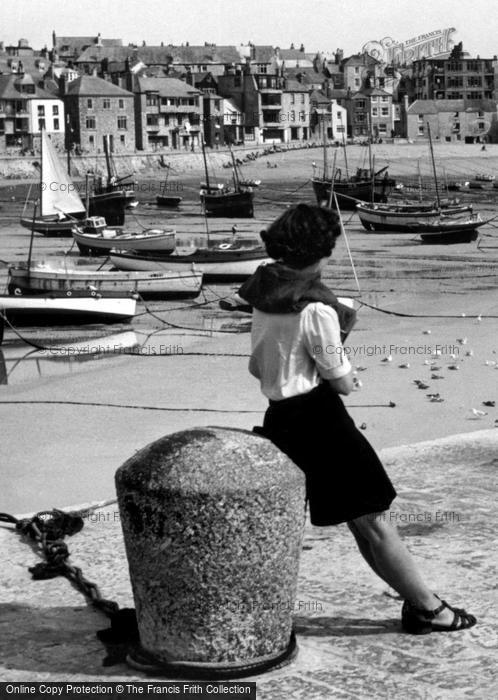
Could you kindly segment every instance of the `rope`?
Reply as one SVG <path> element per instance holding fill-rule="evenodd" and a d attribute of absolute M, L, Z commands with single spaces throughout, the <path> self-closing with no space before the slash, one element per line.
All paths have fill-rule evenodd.
<path fill-rule="evenodd" d="M 340 224 L 341 228 L 346 244 L 348 254 L 355 280 L 358 291 L 361 295 L 361 290 L 355 267 L 350 248 L 348 239 L 343 222 L 341 212 L 337 201 L 337 197 L 334 191 L 334 200 L 336 209 L 339 215 Z"/>

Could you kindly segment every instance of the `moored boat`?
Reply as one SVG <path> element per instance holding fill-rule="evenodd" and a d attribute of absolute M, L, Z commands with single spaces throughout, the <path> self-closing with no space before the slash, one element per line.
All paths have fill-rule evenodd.
<path fill-rule="evenodd" d="M 218 185 L 214 186 L 210 184 L 204 143 L 202 143 L 202 149 L 205 172 L 206 182 L 201 184 L 200 193 L 200 200 L 206 217 L 228 217 L 251 218 L 254 216 L 254 208 L 253 203 L 254 193 L 252 187 L 246 186 L 241 183 L 239 177 L 236 163 L 232 151 L 231 153 L 233 168 L 233 189 L 225 185 Z"/>
<path fill-rule="evenodd" d="M 194 298 L 200 293 L 202 286 L 202 272 L 195 269 L 186 270 L 142 271 L 93 270 L 76 268 L 58 267 L 43 263 L 32 263 L 29 269 L 26 265 L 20 264 L 9 268 L 8 290 L 10 294 L 23 293 L 60 292 L 75 291 L 92 290 L 97 293 L 110 292 L 127 294 L 136 293 L 144 299 L 171 299 Z"/>
<path fill-rule="evenodd" d="M 472 214 L 472 205 L 449 204 L 439 208 L 435 204 L 423 205 L 412 204 L 414 205 L 376 204 L 369 204 L 361 202 L 356 205 L 357 213 L 364 228 L 369 231 L 390 231 L 400 233 L 413 233 L 413 227 L 423 227 L 425 221 L 429 223 L 441 216 Z"/>
<path fill-rule="evenodd" d="M 90 217 L 83 226 L 73 225 L 72 234 L 81 253 L 95 255 L 107 255 L 112 248 L 123 250 L 136 250 L 152 252 L 159 252 L 163 254 L 171 253 L 175 249 L 176 241 L 176 234 L 174 230 L 154 229 L 145 229 L 139 232 L 125 232 L 107 227 L 105 219 L 101 217 Z"/>
<path fill-rule="evenodd" d="M 110 257 L 111 263 L 117 268 L 123 270 L 151 271 L 160 270 L 181 270 L 190 269 L 193 263 L 198 270 L 203 272 L 205 281 L 236 281 L 243 280 L 253 274 L 259 265 L 270 261 L 264 248 L 258 245 L 249 247 L 228 243 L 223 243 L 211 247 L 195 249 L 191 252 L 181 253 L 177 251 L 169 256 L 157 256 L 132 253 L 119 253 L 113 250 Z"/>
<path fill-rule="evenodd" d="M 29 323 L 33 325 L 42 325 L 47 322 L 78 323 L 84 323 L 130 321 L 135 314 L 136 306 L 136 299 L 131 296 L 125 298 L 121 295 L 89 293 L 88 291 L 76 292 L 52 292 L 48 294 L 32 294 L 0 295 L 0 312 L 11 322 Z"/>

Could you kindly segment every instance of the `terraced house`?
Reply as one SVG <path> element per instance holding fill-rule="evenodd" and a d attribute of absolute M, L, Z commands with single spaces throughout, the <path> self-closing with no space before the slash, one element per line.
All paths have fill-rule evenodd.
<path fill-rule="evenodd" d="M 31 75 L 24 73 L 12 73 L 5 75 L 0 75 L 0 153 L 13 152 L 25 149 L 33 150 L 39 147 L 41 129 L 45 129 L 50 135 L 55 144 L 63 147 L 65 119 L 64 114 L 64 103 L 56 96 L 39 87 Z"/>
<path fill-rule="evenodd" d="M 84 75 L 64 86 L 64 98 L 68 120 L 66 132 L 66 147 L 80 149 L 84 152 L 103 152 L 104 137 L 107 136 L 111 151 L 135 151 L 135 127 L 134 94 L 98 77 Z"/>
<path fill-rule="evenodd" d="M 202 93 L 194 87 L 179 79 L 164 77 L 137 77 L 134 84 L 135 100 L 136 143 L 139 150 L 154 150 L 163 148 L 184 149 L 193 149 L 201 147 L 201 141 L 203 108 Z"/>

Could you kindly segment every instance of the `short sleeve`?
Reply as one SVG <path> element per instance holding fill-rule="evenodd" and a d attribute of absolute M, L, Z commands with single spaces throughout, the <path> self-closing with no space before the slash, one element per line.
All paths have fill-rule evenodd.
<path fill-rule="evenodd" d="M 351 370 L 351 366 L 342 345 L 340 337 L 340 327 L 337 313 L 333 308 L 319 302 L 308 305 L 304 310 L 303 323 L 304 343 L 317 368 L 318 372 L 323 379 L 338 379 L 348 374 Z"/>

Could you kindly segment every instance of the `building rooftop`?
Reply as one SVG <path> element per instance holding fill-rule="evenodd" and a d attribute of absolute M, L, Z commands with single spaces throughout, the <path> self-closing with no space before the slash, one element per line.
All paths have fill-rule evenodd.
<path fill-rule="evenodd" d="M 92 96 L 100 96 L 133 97 L 134 94 L 124 89 L 96 76 L 90 76 L 84 75 L 69 83 L 67 89 L 67 95 Z"/>
<path fill-rule="evenodd" d="M 151 91 L 158 92 L 160 96 L 171 97 L 184 97 L 202 94 L 199 90 L 179 79 L 167 77 L 157 77 L 151 78 L 139 77 L 136 82 L 137 84 L 137 92 L 142 93 Z"/>
<path fill-rule="evenodd" d="M 444 112 L 474 112 L 479 111 L 496 113 L 498 102 L 494 100 L 477 100 L 456 99 L 452 100 L 417 100 L 408 107 L 407 114 L 435 114 Z"/>

